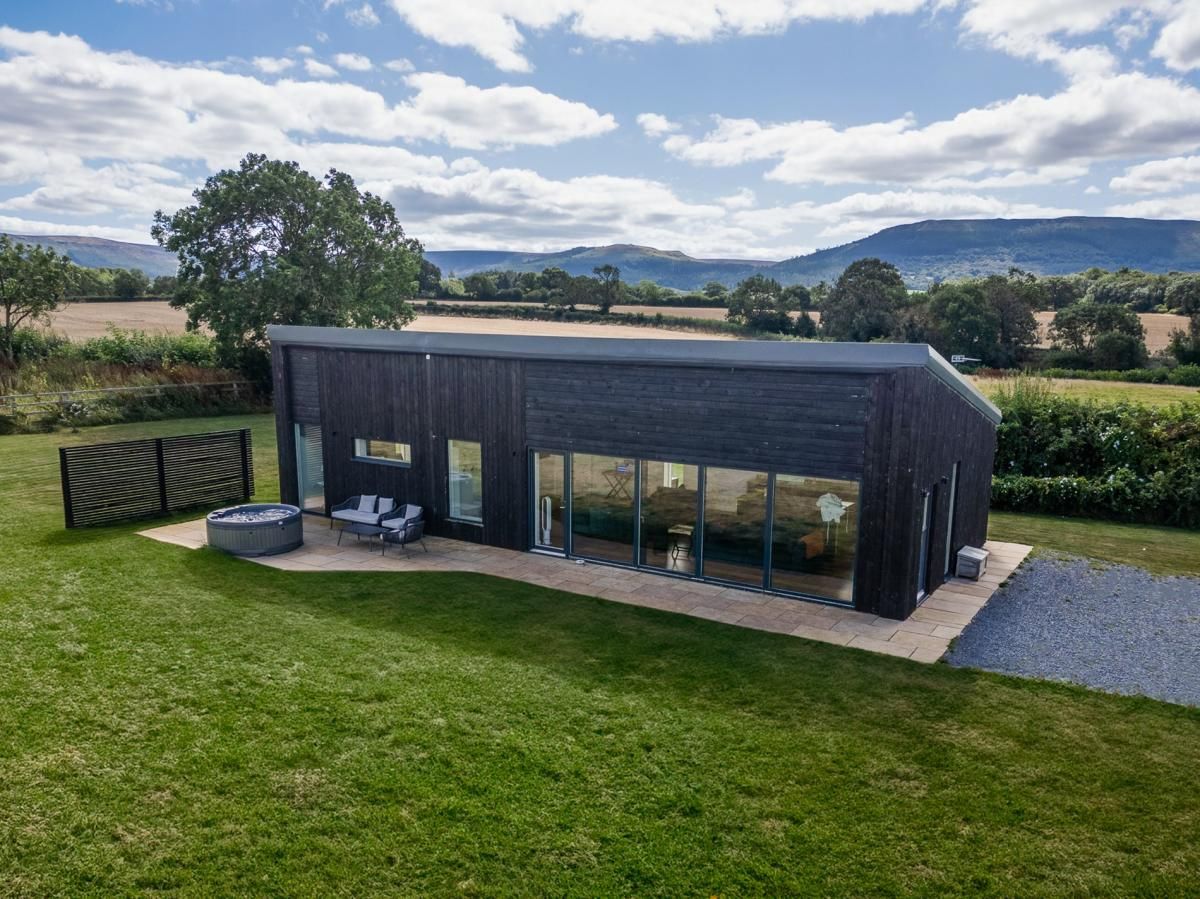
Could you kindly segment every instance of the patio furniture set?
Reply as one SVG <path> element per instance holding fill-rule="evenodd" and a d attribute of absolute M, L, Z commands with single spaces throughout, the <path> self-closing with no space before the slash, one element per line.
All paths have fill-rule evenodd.
<path fill-rule="evenodd" d="M 423 541 L 424 531 L 424 511 L 421 506 L 410 504 L 397 504 L 393 498 L 374 495 L 356 495 L 343 502 L 332 507 L 330 525 L 331 529 L 335 520 L 343 522 L 338 537 L 338 546 L 345 533 L 353 534 L 360 539 L 364 537 L 373 538 L 378 537 L 382 555 L 386 554 L 388 544 L 402 546 L 407 553 L 409 544 L 418 542 L 424 551 L 429 551 Z"/>

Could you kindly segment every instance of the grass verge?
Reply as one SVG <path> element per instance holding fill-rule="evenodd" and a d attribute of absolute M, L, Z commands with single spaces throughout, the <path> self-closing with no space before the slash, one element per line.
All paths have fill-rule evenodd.
<path fill-rule="evenodd" d="M 269 416 L 112 426 L 81 434 L 0 437 L 0 546 L 0 883 L 8 893 L 72 895 L 170 890 L 181 894 L 624 895 L 986 895 L 1183 894 L 1194 886 L 1200 848 L 1194 837 L 1200 797 L 1190 786 L 1200 763 L 1200 710 L 901 660 L 468 574 L 286 573 L 205 551 L 189 551 L 139 538 L 134 525 L 65 533 L 58 504 L 56 445 L 68 440 L 104 440 L 252 425 L 262 496 L 277 496 Z"/>

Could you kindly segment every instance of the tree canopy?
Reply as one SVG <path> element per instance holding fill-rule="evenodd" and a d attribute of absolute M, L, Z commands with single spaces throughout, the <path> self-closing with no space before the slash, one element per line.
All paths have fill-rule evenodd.
<path fill-rule="evenodd" d="M 156 212 L 152 235 L 162 246 L 179 254 L 178 286 L 171 304 L 187 309 L 189 329 L 206 326 L 213 332 L 222 365 L 237 365 L 255 375 L 264 371 L 267 325 L 276 324 L 397 328 L 411 321 L 414 312 L 405 300 L 416 292 L 422 251 L 419 241 L 406 237 L 391 204 L 369 193 L 360 192 L 349 175 L 332 170 L 320 181 L 290 162 L 271 160 L 261 154 L 248 154 L 237 169 L 218 172 L 193 194 L 196 203 L 170 214 Z"/>
<path fill-rule="evenodd" d="M 821 306 L 823 335 L 833 340 L 865 342 L 889 337 L 895 332 L 899 323 L 899 314 L 906 305 L 908 297 L 904 282 L 895 266 L 876 258 L 864 258 L 856 261 L 846 268 L 833 287 L 824 298 Z"/>
<path fill-rule="evenodd" d="M 3 319 L 0 323 L 0 360 L 11 364 L 14 358 L 13 343 L 16 330 L 24 325 L 45 319 L 60 303 L 73 279 L 74 267 L 68 258 L 51 249 L 14 242 L 6 235 L 0 234 L 0 309 L 3 313 Z"/>

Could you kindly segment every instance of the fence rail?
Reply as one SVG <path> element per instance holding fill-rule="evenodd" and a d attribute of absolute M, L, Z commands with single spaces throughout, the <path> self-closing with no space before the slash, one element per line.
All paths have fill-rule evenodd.
<path fill-rule="evenodd" d="M 243 394 L 250 395 L 254 388 L 246 381 L 207 382 L 171 383 L 66 391 L 0 395 L 0 414 L 35 416 L 68 409 L 73 405 L 115 396 L 162 396 L 167 392 L 189 390 L 200 392 L 208 390 L 229 394 L 236 400 Z"/>
<path fill-rule="evenodd" d="M 248 500 L 254 493 L 251 433 L 248 428 L 191 435 L 59 448 L 65 521 L 68 528 L 153 517 L 196 506 Z"/>

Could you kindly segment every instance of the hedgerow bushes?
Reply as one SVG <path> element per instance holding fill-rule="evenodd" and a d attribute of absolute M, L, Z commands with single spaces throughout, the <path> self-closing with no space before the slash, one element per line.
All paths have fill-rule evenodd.
<path fill-rule="evenodd" d="M 1018 378 L 995 397 L 1005 417 L 998 430 L 998 446 L 993 483 L 993 506 L 1000 509 L 1070 515 L 1200 528 L 1200 404 L 1183 404 L 1154 408 L 1125 403 L 1105 405 L 1065 398 L 1032 381 Z"/>
<path fill-rule="evenodd" d="M 1120 371 L 1049 368 L 1040 372 L 1044 377 L 1064 379 L 1082 379 L 1121 382 L 1167 384 L 1194 387 L 1200 387 L 1200 365 L 1187 364 L 1169 368 L 1118 370 Z"/>

